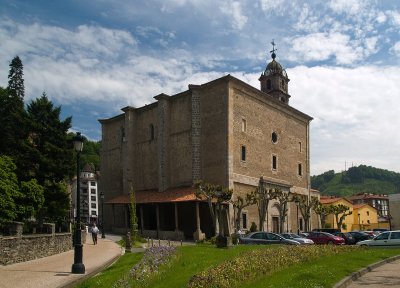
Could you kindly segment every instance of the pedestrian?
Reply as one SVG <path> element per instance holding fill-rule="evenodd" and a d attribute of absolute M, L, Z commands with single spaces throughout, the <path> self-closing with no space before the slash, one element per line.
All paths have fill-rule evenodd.
<path fill-rule="evenodd" d="M 96 223 L 93 223 L 93 225 L 91 230 L 93 242 L 94 245 L 98 244 L 97 243 L 97 235 L 99 232 L 99 230 L 97 226 L 96 227 Z"/>

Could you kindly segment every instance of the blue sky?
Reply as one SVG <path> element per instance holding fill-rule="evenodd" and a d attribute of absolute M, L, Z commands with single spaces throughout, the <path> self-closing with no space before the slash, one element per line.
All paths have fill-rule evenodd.
<path fill-rule="evenodd" d="M 63 117 L 73 116 L 73 131 L 80 131 L 90 139 L 97 140 L 101 139 L 101 129 L 97 120 L 121 114 L 121 108 L 130 105 L 137 107 L 154 102 L 152 97 L 160 93 L 173 94 L 187 89 L 188 84 L 201 84 L 219 77 L 230 74 L 258 88 L 258 77 L 270 60 L 271 42 L 274 38 L 277 45 L 277 59 L 286 69 L 290 79 L 289 88 L 292 106 L 314 117 L 311 126 L 311 175 L 318 174 L 331 169 L 342 171 L 347 166 L 364 164 L 400 172 L 400 129 L 400 81 L 400 1 L 394 0 L 381 1 L 355 0 L 320 1 L 248 0 L 244 1 L 216 0 L 76 1 L 66 0 L 62 1 L 40 0 L 32 1 L 0 0 L 0 86 L 7 86 L 8 64 L 16 54 L 23 60 L 26 94 L 24 99 L 28 102 L 45 92 L 54 103 L 62 105 Z"/>

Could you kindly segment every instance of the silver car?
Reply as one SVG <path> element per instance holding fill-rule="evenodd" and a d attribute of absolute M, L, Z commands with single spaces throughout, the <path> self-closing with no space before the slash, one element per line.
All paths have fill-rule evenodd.
<path fill-rule="evenodd" d="M 286 239 L 288 239 L 293 240 L 298 242 L 302 245 L 309 245 L 314 244 L 313 240 L 306 238 L 304 238 L 296 234 L 292 233 L 283 233 L 280 235 Z"/>
<path fill-rule="evenodd" d="M 364 246 L 385 247 L 400 247 L 400 230 L 395 230 L 397 231 L 389 231 L 383 232 L 372 239 L 357 242 L 357 245 Z"/>
<path fill-rule="evenodd" d="M 239 238 L 239 242 L 243 244 L 279 244 L 296 245 L 300 245 L 299 242 L 292 240 L 283 238 L 283 237 L 277 234 L 269 232 L 264 232 L 260 231 L 262 232 L 254 232 L 250 233 L 243 237 Z"/>

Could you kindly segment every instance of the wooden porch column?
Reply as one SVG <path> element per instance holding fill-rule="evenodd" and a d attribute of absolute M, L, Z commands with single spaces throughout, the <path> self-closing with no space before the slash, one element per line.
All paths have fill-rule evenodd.
<path fill-rule="evenodd" d="M 196 216 L 195 214 L 196 220 L 196 230 L 193 234 L 193 238 L 196 242 L 197 241 L 205 239 L 205 234 L 201 232 L 200 226 L 199 203 L 200 202 L 196 201 Z"/>
<path fill-rule="evenodd" d="M 159 238 L 160 221 L 159 216 L 159 204 L 156 204 L 156 215 L 157 231 L 157 238 Z"/>
<path fill-rule="evenodd" d="M 144 226 L 143 210 L 143 207 L 144 206 L 140 205 L 140 211 L 141 225 L 142 234 L 143 234 Z"/>

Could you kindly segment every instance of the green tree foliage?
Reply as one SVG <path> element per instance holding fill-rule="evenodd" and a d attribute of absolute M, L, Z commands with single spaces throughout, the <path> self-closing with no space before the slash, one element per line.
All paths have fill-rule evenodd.
<path fill-rule="evenodd" d="M 400 173 L 363 165 L 356 167 L 351 167 L 347 171 L 336 173 L 332 170 L 319 175 L 311 176 L 311 182 L 312 188 L 320 191 L 322 195 L 333 195 L 341 197 L 350 196 L 362 192 L 381 194 L 387 194 L 400 193 Z"/>
<path fill-rule="evenodd" d="M 100 154 L 101 142 L 99 141 L 96 142 L 88 140 L 85 140 L 82 153 L 81 154 L 81 163 L 92 163 L 94 166 L 95 171 L 99 171 L 100 169 Z"/>
<path fill-rule="evenodd" d="M 295 201 L 297 206 L 298 204 L 298 207 L 304 220 L 304 225 L 307 232 L 310 228 L 311 209 L 313 209 L 319 202 L 317 197 L 311 197 L 311 199 L 310 200 L 308 196 L 300 195 L 296 195 L 293 199 L 294 203 Z"/>
<path fill-rule="evenodd" d="M 275 189 L 273 193 L 274 197 L 277 201 L 275 205 L 278 210 L 279 214 L 279 233 L 283 233 L 284 231 L 285 224 L 288 211 L 288 202 L 294 201 L 293 200 L 290 195 L 290 191 L 284 191 L 281 189 Z"/>
<path fill-rule="evenodd" d="M 48 100 L 47 96 L 44 94 L 30 103 L 27 108 L 30 126 L 29 127 L 31 137 L 32 157 L 31 161 L 35 164 L 33 173 L 39 184 L 44 187 L 45 202 L 42 211 L 41 216 L 45 215 L 51 219 L 56 220 L 61 219 L 67 215 L 69 207 L 69 201 L 65 181 L 74 174 L 74 164 L 73 152 L 71 144 L 68 140 L 67 132 L 71 125 L 71 116 L 62 121 L 60 119 L 61 107 L 54 107 L 52 102 Z"/>
<path fill-rule="evenodd" d="M 22 196 L 19 190 L 17 177 L 15 173 L 16 167 L 11 158 L 7 156 L 0 156 L 0 225 L 6 222 L 14 220 L 18 214 L 16 202 Z"/>
<path fill-rule="evenodd" d="M 8 78 L 8 86 L 9 92 L 12 97 L 15 97 L 23 104 L 24 95 L 25 91 L 24 87 L 23 70 L 23 65 L 21 60 L 18 55 L 12 59 L 12 60 L 9 66 L 10 68 Z"/>
<path fill-rule="evenodd" d="M 313 209 L 316 214 L 319 215 L 321 223 L 322 228 L 325 228 L 326 226 L 326 220 L 327 216 L 333 213 L 333 205 L 323 205 L 318 201 L 316 201 L 312 209 Z"/>
<path fill-rule="evenodd" d="M 23 196 L 24 196 L 21 205 L 23 208 L 23 218 L 26 219 L 37 216 L 38 212 L 42 207 L 44 203 L 44 191 L 43 186 L 39 185 L 35 179 L 31 179 L 30 181 L 25 182 L 21 182 L 21 188 L 20 190 Z"/>
<path fill-rule="evenodd" d="M 348 211 L 351 209 L 347 206 L 342 204 L 337 204 L 339 205 L 332 205 L 331 208 L 331 212 L 334 214 L 336 222 L 338 229 L 341 229 L 343 221 L 344 221 L 347 216 L 352 214 L 352 211 Z"/>
<path fill-rule="evenodd" d="M 236 231 L 234 232 L 238 232 L 240 229 L 240 225 L 242 213 L 243 209 L 251 205 L 256 204 L 254 201 L 255 197 L 250 193 L 251 194 L 246 194 L 245 197 L 240 196 L 240 195 L 235 198 L 237 199 L 232 199 L 230 200 L 235 210 L 236 208 L 235 227 Z"/>

